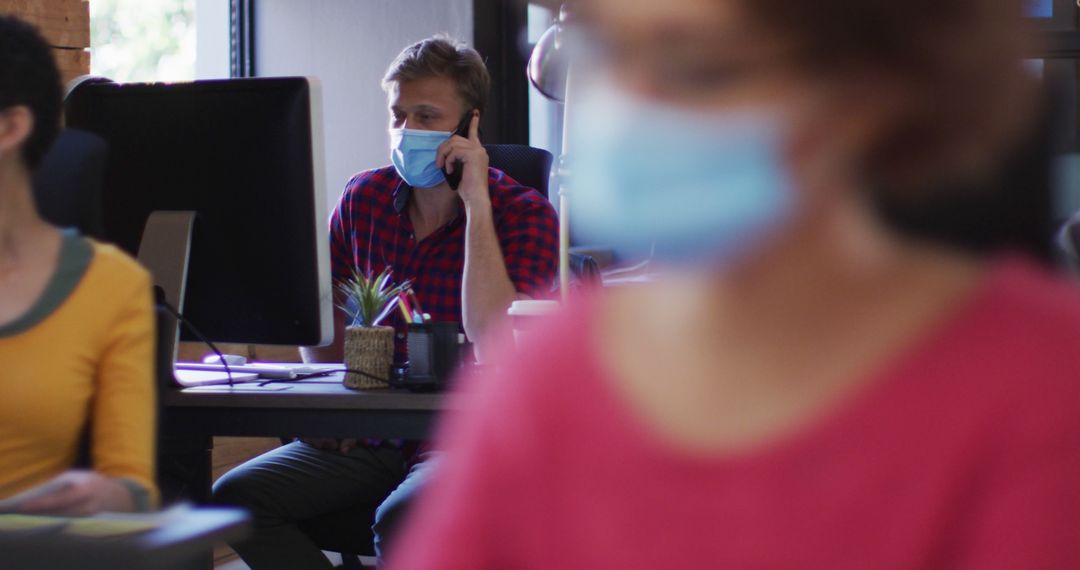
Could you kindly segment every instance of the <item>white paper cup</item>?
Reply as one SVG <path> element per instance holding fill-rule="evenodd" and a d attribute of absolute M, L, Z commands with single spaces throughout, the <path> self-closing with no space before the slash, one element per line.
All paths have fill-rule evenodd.
<path fill-rule="evenodd" d="M 513 302 L 507 311 L 507 315 L 511 318 L 515 342 L 519 347 L 524 346 L 534 340 L 538 326 L 544 318 L 558 311 L 560 307 L 560 302 L 548 300 L 519 300 Z"/>

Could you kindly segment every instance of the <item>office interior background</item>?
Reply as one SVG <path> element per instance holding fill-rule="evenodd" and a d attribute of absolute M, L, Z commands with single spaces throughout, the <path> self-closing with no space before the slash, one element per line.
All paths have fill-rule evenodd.
<path fill-rule="evenodd" d="M 52 45 L 65 82 L 88 73 L 121 82 L 167 82 L 259 76 L 305 76 L 317 78 L 322 86 L 325 145 L 326 207 L 335 205 L 347 180 L 356 172 L 388 164 L 388 111 L 380 81 L 389 63 L 404 45 L 441 32 L 472 44 L 484 55 L 493 79 L 492 106 L 482 126 L 485 142 L 524 143 L 560 154 L 561 108 L 530 88 L 524 71 L 531 48 L 557 16 L 550 8 L 535 4 L 493 0 L 0 0 L 0 13 L 11 13 L 37 24 Z M 280 444 L 276 438 L 215 438 L 213 456 L 214 478 L 238 464 Z M 261 360 L 298 361 L 296 347 L 222 346 L 224 350 Z M 217 566 L 231 568 L 239 564 L 226 546 L 214 553 Z M 196 343 L 183 343 L 181 358 L 198 359 L 206 349 Z"/>
<path fill-rule="evenodd" d="M 378 79 L 403 45 L 442 32 L 477 46 L 486 57 L 502 93 L 495 93 L 496 109 L 514 108 L 512 115 L 492 116 L 483 129 L 488 142 L 523 142 L 558 154 L 561 132 L 559 107 L 529 88 L 523 69 L 530 49 L 556 16 L 547 7 L 486 0 L 318 0 L 307 2 L 284 0 L 256 0 L 248 2 L 225 0 L 90 0 L 90 72 L 119 81 L 177 81 L 245 76 L 309 76 L 319 78 L 323 88 L 326 146 L 327 204 L 334 204 L 350 175 L 387 163 L 386 103 Z M 482 44 L 497 47 L 498 51 L 484 50 Z M 84 4 L 80 0 L 54 4 Z M 510 22 L 512 29 L 503 28 L 503 22 Z"/>
<path fill-rule="evenodd" d="M 484 55 L 493 77 L 492 107 L 482 126 L 486 143 L 525 143 L 560 155 L 561 108 L 530 87 L 524 73 L 529 51 L 556 16 L 550 8 L 557 2 L 508 2 L 500 0 L 316 0 L 301 2 L 288 0 L 0 0 L 0 9 L 47 22 L 46 31 L 56 43 L 58 59 L 67 78 L 87 72 L 119 81 L 177 81 L 234 77 L 301 75 L 319 78 L 323 89 L 327 204 L 333 204 L 351 174 L 387 163 L 386 104 L 378 79 L 401 46 L 436 33 L 446 33 L 470 43 Z M 1030 69 L 1051 85 L 1057 98 L 1054 213 L 1060 222 L 1080 208 L 1080 147 L 1078 143 L 1077 84 L 1080 38 L 1077 4 L 1071 0 L 1029 0 L 1027 11 L 1041 34 L 1038 51 L 1031 54 Z M 557 191 L 557 180 L 552 180 L 552 196 Z"/>
<path fill-rule="evenodd" d="M 493 79 L 492 105 L 483 125 L 485 142 L 524 143 L 560 154 L 561 108 L 529 87 L 524 68 L 532 46 L 556 17 L 550 8 L 534 3 L 487 0 L 0 0 L 0 12 L 12 12 L 41 24 L 55 50 L 66 80 L 87 72 L 119 81 L 180 81 L 234 77 L 310 75 L 322 83 L 327 204 L 331 208 L 351 174 L 388 163 L 387 101 L 379 83 L 387 65 L 405 44 L 442 32 L 470 43 L 486 57 Z M 1031 0 L 1028 15 L 1036 21 L 1041 39 L 1039 51 L 1031 54 L 1030 69 L 1055 88 L 1060 103 L 1055 122 L 1060 127 L 1055 164 L 1055 218 L 1061 222 L 1080 209 L 1080 90 L 1080 10 L 1074 0 Z M 277 445 L 278 441 L 224 440 L 215 443 L 215 472 L 220 473 L 263 450 Z M 259 357 L 288 358 L 287 353 L 268 350 Z M 556 180 L 549 195 L 556 195 Z"/>

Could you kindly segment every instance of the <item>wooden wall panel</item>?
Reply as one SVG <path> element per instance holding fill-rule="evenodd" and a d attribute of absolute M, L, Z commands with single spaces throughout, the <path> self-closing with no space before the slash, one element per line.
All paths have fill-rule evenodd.
<path fill-rule="evenodd" d="M 62 81 L 66 83 L 72 79 L 79 76 L 88 74 L 90 70 L 90 52 L 86 50 L 62 48 L 57 48 L 53 50 L 61 76 Z"/>
<path fill-rule="evenodd" d="M 90 42 L 89 3 L 84 0 L 0 0 L 0 12 L 10 13 L 37 26 L 50 44 L 56 47 L 79 48 L 89 48 Z"/>
<path fill-rule="evenodd" d="M 37 26 L 50 44 L 55 48 L 54 53 L 61 72 L 62 80 L 66 82 L 79 75 L 88 74 L 90 70 L 90 33 L 89 4 L 87 0 L 0 0 L 0 13 L 12 14 Z"/>
<path fill-rule="evenodd" d="M 269 362 L 292 363 L 301 362 L 298 346 L 290 346 L 252 345 L 220 343 L 214 343 L 223 354 L 233 354 L 243 356 L 250 362 Z M 179 347 L 177 361 L 198 362 L 205 356 L 213 353 L 205 344 L 198 342 L 182 342 Z"/>

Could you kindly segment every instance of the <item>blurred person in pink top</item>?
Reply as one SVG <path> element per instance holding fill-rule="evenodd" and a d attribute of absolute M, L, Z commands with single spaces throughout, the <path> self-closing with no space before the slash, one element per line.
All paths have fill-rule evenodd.
<path fill-rule="evenodd" d="M 1079 568 L 1080 557 L 1080 292 L 1017 254 L 981 257 L 902 234 L 880 220 L 872 204 L 883 195 L 913 199 L 942 186 L 985 179 L 1030 127 L 1033 87 L 1020 62 L 1025 49 L 1020 3 L 1001 0 L 845 1 L 743 0 L 585 1 L 578 4 L 583 39 L 570 135 L 573 216 L 589 243 L 610 243 L 629 255 L 651 253 L 662 278 L 593 295 L 548 324 L 541 341 L 504 354 L 497 366 L 463 384 L 458 409 L 443 425 L 441 445 L 447 452 L 389 563 L 400 569 L 613 568 Z"/>

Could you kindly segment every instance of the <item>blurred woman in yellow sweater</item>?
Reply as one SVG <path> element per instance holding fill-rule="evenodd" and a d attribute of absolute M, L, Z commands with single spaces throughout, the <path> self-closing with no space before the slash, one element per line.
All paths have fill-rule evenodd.
<path fill-rule="evenodd" d="M 13 18 L 0 16 L 0 510 L 36 513 L 83 515 L 101 511 L 128 511 L 149 509 L 157 502 L 153 469 L 154 443 L 153 324 L 149 275 L 119 250 L 47 224 L 38 214 L 31 191 L 31 174 L 58 132 L 61 100 L 60 77 L 47 44 L 34 28 Z M 75 469 L 80 442 L 88 434 L 91 469 Z"/>

